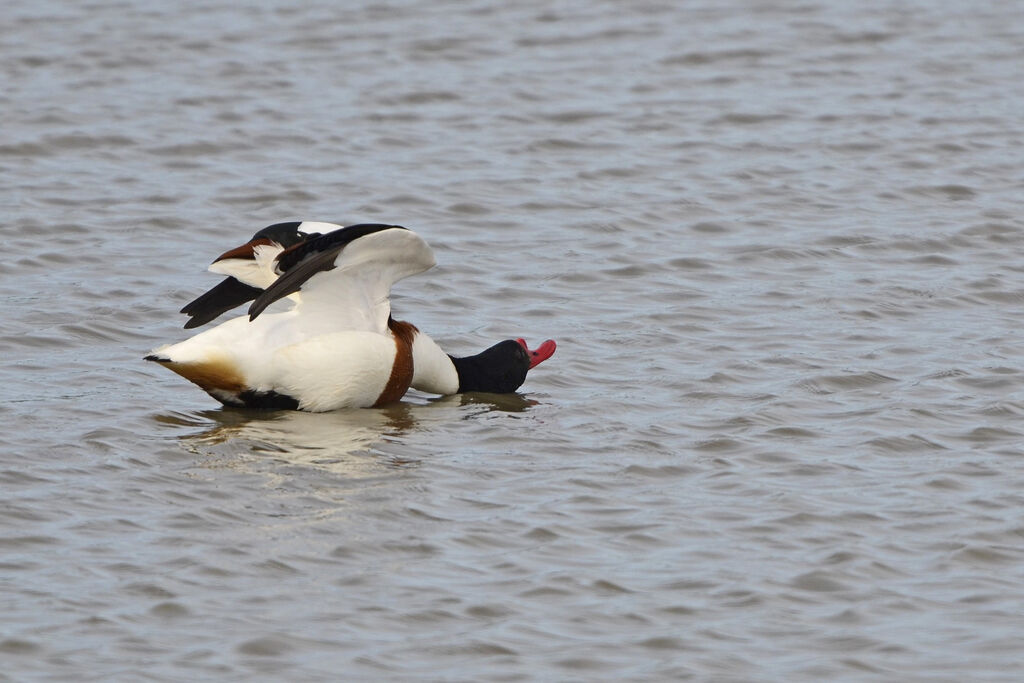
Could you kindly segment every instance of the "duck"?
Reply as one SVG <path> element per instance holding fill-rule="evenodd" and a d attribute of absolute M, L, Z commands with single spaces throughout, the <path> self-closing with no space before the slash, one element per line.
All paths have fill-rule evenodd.
<path fill-rule="evenodd" d="M 188 379 L 225 406 L 275 410 L 284 409 L 320 412 L 349 408 L 378 407 L 399 401 L 410 388 L 441 395 L 471 392 L 514 393 L 524 382 L 529 371 L 554 354 L 557 345 L 552 339 L 531 350 L 523 338 L 504 340 L 473 356 L 453 357 L 413 324 L 393 319 L 389 292 L 396 282 L 434 267 L 434 252 L 418 234 L 400 225 L 359 224 L 342 227 L 327 223 L 304 222 L 270 225 L 240 247 L 221 254 L 210 268 L 228 278 L 181 310 L 191 317 L 185 328 L 201 326 L 234 307 L 252 301 L 247 312 L 181 342 L 157 348 L 144 357 Z M 291 308 L 266 310 L 281 299 L 291 299 Z"/>

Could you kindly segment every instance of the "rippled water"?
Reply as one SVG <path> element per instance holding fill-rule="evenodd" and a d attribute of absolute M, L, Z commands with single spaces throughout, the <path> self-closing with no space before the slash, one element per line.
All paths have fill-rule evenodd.
<path fill-rule="evenodd" d="M 181 680 L 186 678 L 527 680 L 806 679 L 1018 679 L 1024 606 L 1024 381 L 1019 324 L 1024 306 L 1024 78 L 1024 22 L 1014 3 L 674 2 L 389 2 L 344 9 L 330 3 L 10 2 L 0 14 L 0 178 L 3 225 L 0 434 L 0 679 Z M 394 309 L 458 354 L 510 337 L 557 338 L 560 350 L 511 398 L 413 396 L 391 408 L 318 415 L 232 411 L 140 357 L 156 345 L 186 337 L 177 308 L 217 281 L 204 265 L 263 225 L 290 219 L 401 222 L 433 244 L 440 266 L 396 288 Z"/>

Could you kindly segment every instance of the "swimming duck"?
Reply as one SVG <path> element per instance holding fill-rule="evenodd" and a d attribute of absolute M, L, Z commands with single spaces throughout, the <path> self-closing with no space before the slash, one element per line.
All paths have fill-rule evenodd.
<path fill-rule="evenodd" d="M 357 224 L 323 234 L 306 232 L 299 227 L 323 229 L 334 224 L 302 223 L 269 226 L 276 229 L 224 254 L 215 263 L 229 278 L 183 309 L 192 316 L 186 327 L 195 327 L 244 302 L 252 300 L 248 315 L 235 318 L 184 341 L 157 349 L 145 359 L 156 362 L 192 381 L 225 405 L 259 408 L 325 411 L 348 407 L 376 407 L 400 400 L 410 386 L 429 393 L 446 394 L 475 391 L 506 393 L 517 390 L 529 370 L 553 355 L 556 342 L 548 340 L 532 351 L 522 339 L 503 341 L 475 356 L 453 358 L 413 325 L 392 319 L 390 303 L 390 287 L 400 280 L 428 269 L 436 263 L 431 248 L 415 233 L 399 225 Z M 290 311 L 264 312 L 275 301 L 300 293 Z M 251 260 L 252 264 L 238 264 L 237 260 Z"/>

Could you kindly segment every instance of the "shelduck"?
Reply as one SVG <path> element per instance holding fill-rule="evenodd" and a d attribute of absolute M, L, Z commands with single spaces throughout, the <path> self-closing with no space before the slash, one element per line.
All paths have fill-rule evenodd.
<path fill-rule="evenodd" d="M 349 407 L 377 407 L 400 400 L 410 387 L 441 395 L 475 391 L 498 393 L 514 392 L 525 380 L 528 371 L 551 356 L 557 345 L 550 339 L 532 351 L 522 339 L 503 341 L 474 356 L 458 358 L 446 354 L 434 341 L 411 324 L 392 319 L 389 290 L 397 281 L 431 268 L 435 263 L 433 252 L 421 237 L 400 225 L 362 224 L 340 227 L 326 222 L 279 223 L 257 232 L 247 243 L 216 258 L 209 270 L 227 275 L 224 281 L 181 309 L 190 317 L 185 328 L 201 326 L 236 306 L 252 301 L 248 312 L 182 342 L 158 348 L 146 357 L 188 379 L 225 405 L 269 409 L 297 409 L 317 412 Z M 269 306 L 286 297 L 293 299 L 290 310 L 265 311 Z"/>

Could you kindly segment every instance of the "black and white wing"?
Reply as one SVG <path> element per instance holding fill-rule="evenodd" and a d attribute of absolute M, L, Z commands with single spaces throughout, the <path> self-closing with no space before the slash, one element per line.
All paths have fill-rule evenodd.
<path fill-rule="evenodd" d="M 295 292 L 301 292 L 301 300 L 294 309 L 306 325 L 325 331 L 362 330 L 382 333 L 386 332 L 390 313 L 390 289 L 400 279 L 428 270 L 435 264 L 432 249 L 415 233 L 400 226 L 380 224 L 357 224 L 297 244 L 278 255 L 275 265 L 280 277 L 256 298 L 249 310 L 250 320 L 256 319 L 272 302 Z"/>

